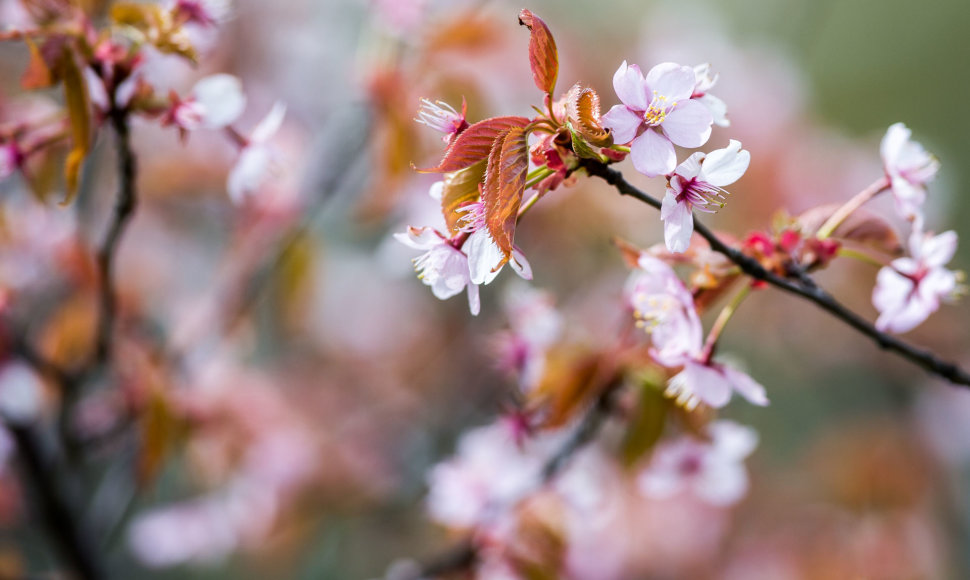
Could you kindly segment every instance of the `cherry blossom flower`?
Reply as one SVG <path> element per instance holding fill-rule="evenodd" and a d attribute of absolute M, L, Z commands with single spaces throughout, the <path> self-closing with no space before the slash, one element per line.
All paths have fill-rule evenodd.
<path fill-rule="evenodd" d="M 649 177 L 671 173 L 676 165 L 675 145 L 686 147 L 701 147 L 710 137 L 713 118 L 706 106 L 691 98 L 697 84 L 694 69 L 672 63 L 663 63 L 651 68 L 645 79 L 637 65 L 628 65 L 625 60 L 616 72 L 613 79 L 614 89 L 623 104 L 614 106 L 602 118 L 603 126 L 612 129 L 615 143 L 631 143 L 631 158 L 635 168 Z"/>
<path fill-rule="evenodd" d="M 746 374 L 731 367 L 711 360 L 711 353 L 704 348 L 702 327 L 690 292 L 678 278 L 670 266 L 654 257 L 643 253 L 639 260 L 639 267 L 632 275 L 627 285 L 626 295 L 640 326 L 650 332 L 652 344 L 650 351 L 652 358 L 665 367 L 683 369 L 670 380 L 666 393 L 689 408 L 694 408 L 700 401 L 714 407 L 722 407 L 728 403 L 734 390 L 752 403 L 761 406 L 769 404 L 764 388 Z"/>
<path fill-rule="evenodd" d="M 546 292 L 522 284 L 517 286 L 510 286 L 510 291 L 505 295 L 504 306 L 510 327 L 509 331 L 501 333 L 497 342 L 499 352 L 500 368 L 517 377 L 522 391 L 527 393 L 538 383 L 545 368 L 547 351 L 560 339 L 563 329 L 563 318 L 554 306 L 552 296 Z"/>
<path fill-rule="evenodd" d="M 725 191 L 721 188 L 737 181 L 746 171 L 750 161 L 750 152 L 741 149 L 741 142 L 732 139 L 728 147 L 716 150 L 708 154 L 695 153 L 677 167 L 673 173 L 668 176 L 668 184 L 661 211 L 661 218 L 664 223 L 665 242 L 669 251 L 679 253 L 687 250 L 693 231 L 693 209 L 710 213 L 716 212 L 715 207 L 723 207 Z"/>
<path fill-rule="evenodd" d="M 873 304 L 880 313 L 875 325 L 879 330 L 897 333 L 902 333 L 913 329 L 939 308 L 940 300 L 953 294 L 957 288 L 957 273 L 943 267 L 955 254 L 958 239 L 957 233 L 950 231 L 937 235 L 922 232 L 918 226 L 910 236 L 909 245 L 910 257 L 899 258 L 880 270 L 877 276 L 877 283 L 872 296 Z"/>
<path fill-rule="evenodd" d="M 6 421 L 13 424 L 27 424 L 33 422 L 41 413 L 43 404 L 42 397 L 43 387 L 40 379 L 31 367 L 24 363 L 18 362 L 7 362 L 0 367 L 0 416 Z"/>
<path fill-rule="evenodd" d="M 724 101 L 708 92 L 717 82 L 719 75 L 711 73 L 709 62 L 694 67 L 696 82 L 691 98 L 705 105 L 711 113 L 713 119 L 713 123 L 721 127 L 726 127 L 730 126 L 730 122 L 727 118 L 727 106 Z"/>
<path fill-rule="evenodd" d="M 15 173 L 19 166 L 21 159 L 21 155 L 15 143 L 11 142 L 0 144 L 0 181 L 6 179 Z"/>
<path fill-rule="evenodd" d="M 281 126 L 286 112 L 286 107 L 281 103 L 276 103 L 268 114 L 255 128 L 250 138 L 245 141 L 236 163 L 229 173 L 227 187 L 229 195 L 234 203 L 241 204 L 249 195 L 256 193 L 275 169 L 274 152 L 268 141 L 277 133 Z"/>
<path fill-rule="evenodd" d="M 492 238 L 485 224 L 485 214 L 484 205 L 480 202 L 475 202 L 458 209 L 465 214 L 461 217 L 462 231 L 470 234 L 463 247 L 468 257 L 471 280 L 474 284 L 488 284 L 495 279 L 504 266 L 504 254 Z M 525 280 L 532 280 L 532 275 L 531 267 L 521 250 L 517 246 L 513 246 L 512 254 L 508 262 L 516 273 Z"/>
<path fill-rule="evenodd" d="M 638 477 L 639 490 L 646 496 L 657 499 L 669 499 L 685 491 L 714 506 L 729 506 L 743 498 L 749 486 L 748 477 L 742 461 L 753 452 L 758 442 L 758 434 L 752 429 L 727 420 L 719 420 L 710 424 L 708 431 L 711 441 L 701 441 L 692 436 L 684 436 L 674 441 L 660 444 L 655 451 L 649 464 Z"/>
<path fill-rule="evenodd" d="M 473 283 L 470 276 L 468 258 L 462 251 L 454 247 L 447 238 L 432 228 L 428 227 L 419 228 L 409 227 L 407 233 L 398 233 L 394 235 L 395 239 L 412 248 L 425 251 L 422 255 L 414 259 L 414 265 L 419 277 L 425 285 L 430 286 L 435 297 L 441 300 L 445 300 L 460 293 L 467 287 L 469 308 L 472 315 L 478 315 L 480 308 L 479 290 L 477 284 Z"/>
<path fill-rule="evenodd" d="M 463 98 L 461 113 L 457 112 L 453 107 L 442 101 L 433 102 L 426 98 L 421 98 L 422 106 L 415 121 L 443 133 L 442 141 L 449 143 L 460 133 L 469 126 L 466 120 L 467 103 Z"/>
<path fill-rule="evenodd" d="M 457 528 L 475 528 L 495 522 L 496 518 L 535 488 L 540 481 L 544 462 L 553 451 L 557 438 L 554 434 L 518 441 L 518 431 L 513 423 L 503 420 L 469 431 L 460 439 L 455 457 L 434 467 L 428 476 L 429 492 L 427 503 L 431 517 L 442 524 Z"/>
<path fill-rule="evenodd" d="M 196 24 L 203 27 L 210 27 L 215 26 L 227 19 L 231 12 L 232 4 L 231 0 L 176 0 L 172 9 L 172 13 L 177 21 Z"/>
<path fill-rule="evenodd" d="M 907 219 L 912 220 L 916 217 L 926 197 L 926 189 L 925 184 L 932 180 L 939 168 L 939 163 L 936 158 L 927 152 L 920 143 L 911 140 L 911 131 L 902 123 L 896 123 L 889 128 L 881 143 L 880 151 L 886 175 L 889 180 L 896 203 L 897 210 Z"/>
<path fill-rule="evenodd" d="M 237 120 L 245 108 L 246 101 L 241 82 L 237 77 L 227 74 L 217 74 L 202 79 L 195 85 L 188 99 L 181 100 L 173 93 L 172 98 L 173 102 L 162 121 L 163 125 L 175 125 L 184 136 L 187 131 L 193 131 L 201 128 L 212 129 L 225 128 Z"/>

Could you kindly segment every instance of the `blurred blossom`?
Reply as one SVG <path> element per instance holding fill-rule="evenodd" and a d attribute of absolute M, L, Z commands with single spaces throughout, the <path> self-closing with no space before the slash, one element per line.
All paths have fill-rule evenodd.
<path fill-rule="evenodd" d="M 493 523 L 508 509 L 539 485 L 543 464 L 554 450 L 558 437 L 554 434 L 545 434 L 523 440 L 518 437 L 518 431 L 511 422 L 500 420 L 490 425 L 475 429 L 464 434 L 459 441 L 455 457 L 434 467 L 428 475 L 429 493 L 427 503 L 431 517 L 442 524 L 458 528 L 476 528 Z"/>
<path fill-rule="evenodd" d="M 691 98 L 697 83 L 694 69 L 672 63 L 663 63 L 651 68 L 645 79 L 637 65 L 628 65 L 625 60 L 613 76 L 613 88 L 623 104 L 612 107 L 602 118 L 603 126 L 613 130 L 615 143 L 631 143 L 631 159 L 636 169 L 649 177 L 671 173 L 676 167 L 675 145 L 683 147 L 699 147 L 706 143 L 711 133 L 712 115 L 706 107 Z"/>
<path fill-rule="evenodd" d="M 654 453 L 650 463 L 638 478 L 641 491 L 648 496 L 660 499 L 670 498 L 684 492 L 691 493 L 715 506 L 726 506 L 736 503 L 744 497 L 748 488 L 748 477 L 743 462 L 754 450 L 759 438 L 754 430 L 727 420 L 718 420 L 708 427 L 710 442 L 700 441 L 691 436 L 684 436 L 677 440 L 660 444 Z"/>
<path fill-rule="evenodd" d="M 402 36 L 415 31 L 425 18 L 427 10 L 428 0 L 367 0 L 370 4 L 370 9 L 376 20 L 380 23 L 392 34 Z"/>
<path fill-rule="evenodd" d="M 21 156 L 15 143 L 11 142 L 7 143 L 0 143 L 0 180 L 4 180 L 14 174 L 17 170 L 20 164 L 20 160 Z"/>
<path fill-rule="evenodd" d="M 175 101 L 163 120 L 163 124 L 172 124 L 182 131 L 193 131 L 200 128 L 213 129 L 225 128 L 237 120 L 245 109 L 246 100 L 239 78 L 226 74 L 217 74 L 205 78 L 196 83 L 189 97 L 181 101 L 173 94 Z"/>
<path fill-rule="evenodd" d="M 667 393 L 689 408 L 694 408 L 700 401 L 714 407 L 722 407 L 728 403 L 733 391 L 737 391 L 751 403 L 762 406 L 769 404 L 764 388 L 746 374 L 731 367 L 711 360 L 712 351 L 704 345 L 703 332 L 691 293 L 679 279 L 670 266 L 653 256 L 642 254 L 637 267 L 627 282 L 626 295 L 640 326 L 650 334 L 652 345 L 650 354 L 662 366 L 683 369 L 668 382 Z"/>
<path fill-rule="evenodd" d="M 503 303 L 510 329 L 497 335 L 495 343 L 499 354 L 499 367 L 517 376 L 522 392 L 529 392 L 540 380 L 545 367 L 546 353 L 561 338 L 563 330 L 563 318 L 553 304 L 553 296 L 549 293 L 521 283 L 509 285 L 504 297 Z"/>
<path fill-rule="evenodd" d="M 957 288 L 957 274 L 944 267 L 955 254 L 957 243 L 957 235 L 953 230 L 937 235 L 921 231 L 921 220 L 917 220 L 909 240 L 910 257 L 898 258 L 878 272 L 876 287 L 873 291 L 872 300 L 880 315 L 875 325 L 880 330 L 898 333 L 906 332 L 916 327 L 939 308 L 941 300 L 951 296 Z"/>
<path fill-rule="evenodd" d="M 215 26 L 228 18 L 231 14 L 232 0 L 175 0 L 172 10 L 177 20 L 205 27 Z"/>
<path fill-rule="evenodd" d="M 25 363 L 19 362 L 8 362 L 0 366 L 0 415 L 5 420 L 13 424 L 21 425 L 30 423 L 36 420 L 41 413 L 43 401 L 43 387 L 41 380 L 33 369 Z"/>
<path fill-rule="evenodd" d="M 919 432 L 923 439 L 935 454 L 950 465 L 958 467 L 970 464 L 970 391 L 952 388 L 948 385 L 924 384 L 921 388 L 915 406 L 915 415 Z"/>
<path fill-rule="evenodd" d="M 480 311 L 480 301 L 478 284 L 472 283 L 467 256 L 451 244 L 448 239 L 430 227 L 415 228 L 410 226 L 407 232 L 395 234 L 396 239 L 407 246 L 425 252 L 413 260 L 414 266 L 419 278 L 426 285 L 430 287 L 435 297 L 441 300 L 445 300 L 458 294 L 467 288 L 469 308 L 472 315 L 478 315 Z"/>
<path fill-rule="evenodd" d="M 920 213 L 926 196 L 926 183 L 934 178 L 940 165 L 936 158 L 926 152 L 921 144 L 911 140 L 911 131 L 903 123 L 896 123 L 889 128 L 881 143 L 880 149 L 886 175 L 890 182 L 898 211 L 906 218 L 912 220 Z"/>
<path fill-rule="evenodd" d="M 276 170 L 275 151 L 269 142 L 281 127 L 286 111 L 286 106 L 278 102 L 273 107 L 266 117 L 257 124 L 249 138 L 244 141 L 236 163 L 229 172 L 227 186 L 230 199 L 239 206 L 250 197 L 255 195 Z"/>

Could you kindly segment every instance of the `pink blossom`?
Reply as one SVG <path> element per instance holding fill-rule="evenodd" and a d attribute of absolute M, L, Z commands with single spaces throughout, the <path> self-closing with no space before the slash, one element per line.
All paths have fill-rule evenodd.
<path fill-rule="evenodd" d="M 897 208 L 901 215 L 911 220 L 915 218 L 925 200 L 927 183 L 933 179 L 939 168 L 939 163 L 936 158 L 927 152 L 920 143 L 911 140 L 911 131 L 902 123 L 896 123 L 889 128 L 881 143 L 880 151 L 886 175 L 890 182 Z"/>
<path fill-rule="evenodd" d="M 241 204 L 246 198 L 259 190 L 276 169 L 274 149 L 269 144 L 270 139 L 277 133 L 281 126 L 286 112 L 286 107 L 281 103 L 276 103 L 268 114 L 255 128 L 251 136 L 244 144 L 236 163 L 230 171 L 228 177 L 227 189 L 230 197 L 234 203 Z"/>
<path fill-rule="evenodd" d="M 21 155 L 15 143 L 11 142 L 0 144 L 0 182 L 14 174 L 18 169 L 21 159 Z"/>
<path fill-rule="evenodd" d="M 958 239 L 956 232 L 948 231 L 936 236 L 922 232 L 918 226 L 910 236 L 909 245 L 910 257 L 899 258 L 880 270 L 877 276 L 877 283 L 872 296 L 873 304 L 880 313 L 875 325 L 879 330 L 897 333 L 907 332 L 921 323 L 932 313 L 938 309 L 941 300 L 953 294 L 957 288 L 957 274 L 943 267 L 954 256 Z"/>
<path fill-rule="evenodd" d="M 646 496 L 657 499 L 668 499 L 686 491 L 714 506 L 728 506 L 742 499 L 748 488 L 748 477 L 742 461 L 751 454 L 757 446 L 758 436 L 753 429 L 725 420 L 712 422 L 708 428 L 710 441 L 702 441 L 690 436 L 684 436 L 672 442 L 663 443 L 657 447 L 649 464 L 638 478 L 639 488 Z"/>
<path fill-rule="evenodd" d="M 518 430 L 512 423 L 501 420 L 491 425 L 475 429 L 463 435 L 459 442 L 456 456 L 434 467 L 428 476 L 429 492 L 427 503 L 431 517 L 442 524 L 457 528 L 474 528 L 494 523 L 500 515 L 538 486 L 544 462 L 553 450 L 556 439 L 555 435 L 518 441 Z"/>
<path fill-rule="evenodd" d="M 713 123 L 721 127 L 726 127 L 730 126 L 730 122 L 727 118 L 727 107 L 724 101 L 708 92 L 717 82 L 719 75 L 711 73 L 711 67 L 709 63 L 694 66 L 694 70 L 696 77 L 696 82 L 693 93 L 691 98 L 705 105 L 711 113 L 713 119 Z"/>
<path fill-rule="evenodd" d="M 649 177 L 670 173 L 677 166 L 674 145 L 685 147 L 701 147 L 710 137 L 713 118 L 706 106 L 691 98 L 697 84 L 696 74 L 692 68 L 671 63 L 662 63 L 652 68 L 645 79 L 637 65 L 628 66 L 625 60 L 615 74 L 613 80 L 614 89 L 623 104 L 614 106 L 602 117 L 603 125 L 612 130 L 615 143 L 631 143 L 631 158 L 635 168 Z"/>
<path fill-rule="evenodd" d="M 43 404 L 43 386 L 40 378 L 32 368 L 24 363 L 16 361 L 6 363 L 0 366 L 0 417 L 9 423 L 21 425 L 30 423 L 36 420 L 42 412 Z"/>
<path fill-rule="evenodd" d="M 428 98 L 421 98 L 422 106 L 415 121 L 443 133 L 442 141 L 449 143 L 460 133 L 469 126 L 466 120 L 467 103 L 463 98 L 461 113 L 457 112 L 453 107 L 442 101 L 431 102 Z"/>
<path fill-rule="evenodd" d="M 677 277 L 671 267 L 657 258 L 644 254 L 639 258 L 639 267 L 631 276 L 626 289 L 627 299 L 633 308 L 639 326 L 644 327 L 651 335 L 652 346 L 650 352 L 652 358 L 665 367 L 683 369 L 668 382 L 667 394 L 691 409 L 702 402 L 714 407 L 722 407 L 730 401 L 732 391 L 736 391 L 753 404 L 763 406 L 769 404 L 764 388 L 746 374 L 731 367 L 711 360 L 711 352 L 704 348 L 702 327 L 690 292 Z"/>
<path fill-rule="evenodd" d="M 715 211 L 714 207 L 723 207 L 725 191 L 721 188 L 737 181 L 746 171 L 750 161 L 750 152 L 741 149 L 741 143 L 732 139 L 728 147 L 716 150 L 708 154 L 695 153 L 677 167 L 673 173 L 668 176 L 668 184 L 661 211 L 661 218 L 664 223 L 665 242 L 669 251 L 680 253 L 687 250 L 693 231 L 693 209 L 711 213 Z"/>
<path fill-rule="evenodd" d="M 441 300 L 445 300 L 460 293 L 467 287 L 469 308 L 472 315 L 477 315 L 480 310 L 480 302 L 478 285 L 472 282 L 469 267 L 469 259 L 463 252 L 450 243 L 449 239 L 430 227 L 417 228 L 409 227 L 407 233 L 398 233 L 394 235 L 395 239 L 412 248 L 425 251 L 422 255 L 414 259 L 414 264 L 419 277 L 425 285 L 430 286 L 435 297 Z"/>
<path fill-rule="evenodd" d="M 546 352 L 561 338 L 563 327 L 563 318 L 554 305 L 552 297 L 549 293 L 522 284 L 517 286 L 510 286 L 510 291 L 505 295 L 504 305 L 510 329 L 499 336 L 500 367 L 518 378 L 520 387 L 523 392 L 529 392 L 540 380 L 546 364 Z"/>
<path fill-rule="evenodd" d="M 213 129 L 225 128 L 237 120 L 244 110 L 246 101 L 241 82 L 237 77 L 227 74 L 218 74 L 201 79 L 194 87 L 189 97 L 181 101 L 173 94 L 173 104 L 163 119 L 163 124 L 177 126 L 182 133 L 202 128 Z"/>
<path fill-rule="evenodd" d="M 232 4 L 230 0 L 176 0 L 172 9 L 175 19 L 182 22 L 193 23 L 205 27 L 214 26 L 226 20 L 230 16 Z"/>

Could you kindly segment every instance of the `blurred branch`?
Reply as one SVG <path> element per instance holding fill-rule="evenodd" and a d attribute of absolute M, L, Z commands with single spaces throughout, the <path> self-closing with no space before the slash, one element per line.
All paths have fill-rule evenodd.
<path fill-rule="evenodd" d="M 120 241 L 128 224 L 133 216 L 137 203 L 136 180 L 136 160 L 130 142 L 130 135 L 128 111 L 114 107 L 109 115 L 111 124 L 116 134 L 117 146 L 119 189 L 112 218 L 105 238 L 97 253 L 97 260 L 99 267 L 100 299 L 100 312 L 94 357 L 91 363 L 92 369 L 106 364 L 110 361 L 112 348 L 113 332 L 117 316 L 117 293 L 114 283 L 114 266 Z"/>
<path fill-rule="evenodd" d="M 41 516 L 48 532 L 57 544 L 59 549 L 79 579 L 92 580 L 104 577 L 103 570 L 98 560 L 97 553 L 91 545 L 92 538 L 84 528 L 79 509 L 68 500 L 68 493 L 58 487 L 55 471 L 58 462 L 53 450 L 45 446 L 41 434 L 34 425 L 10 425 L 9 428 L 15 439 L 26 487 L 37 496 Z"/>
<path fill-rule="evenodd" d="M 791 280 L 767 270 L 756 260 L 725 244 L 702 223 L 695 221 L 695 231 L 705 239 L 713 250 L 725 256 L 750 277 L 767 283 L 786 292 L 799 296 L 813 303 L 875 342 L 880 348 L 894 353 L 929 372 L 945 379 L 956 385 L 970 386 L 970 374 L 954 363 L 940 359 L 931 351 L 920 348 L 889 334 L 879 331 L 868 321 L 842 304 L 830 294 L 816 285 L 813 279 L 802 271 L 792 273 L 797 280 Z M 659 210 L 662 203 L 629 183 L 620 172 L 594 160 L 583 160 L 582 165 L 590 175 L 599 177 L 614 187 L 620 194 L 631 196 Z"/>

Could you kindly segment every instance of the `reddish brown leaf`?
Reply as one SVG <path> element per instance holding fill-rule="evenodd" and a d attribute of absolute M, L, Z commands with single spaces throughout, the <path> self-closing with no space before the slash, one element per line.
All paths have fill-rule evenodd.
<path fill-rule="evenodd" d="M 603 128 L 600 122 L 600 100 L 598 94 L 591 88 L 583 86 L 577 83 L 568 93 L 567 106 L 567 116 L 575 131 L 582 137 L 591 144 L 600 147 L 607 147 L 612 145 L 612 136 L 609 130 Z"/>
<path fill-rule="evenodd" d="M 519 15 L 520 24 L 528 27 L 531 31 L 530 48 L 530 62 L 535 84 L 541 90 L 551 95 L 554 91 L 558 73 L 558 51 L 552 33 L 542 19 L 524 8 Z"/>
<path fill-rule="evenodd" d="M 511 255 L 517 216 L 525 186 L 529 157 L 527 134 L 522 127 L 513 127 L 497 138 L 488 159 L 484 188 L 482 196 L 485 209 L 486 225 L 491 236 L 505 255 L 504 264 Z"/>
<path fill-rule="evenodd" d="M 65 100 L 69 118 L 72 141 L 72 149 L 65 163 L 66 196 L 61 205 L 70 203 L 77 191 L 82 164 L 90 149 L 92 138 L 92 129 L 91 106 L 86 83 L 79 67 L 72 53 L 65 47 L 61 63 L 61 68 L 64 82 Z"/>
<path fill-rule="evenodd" d="M 476 201 L 479 195 L 479 186 L 485 177 L 486 160 L 483 160 L 465 169 L 447 175 L 443 182 L 441 201 L 442 211 L 449 231 L 453 234 L 458 233 L 458 220 L 461 214 L 457 212 L 458 208 L 471 202 Z"/>
<path fill-rule="evenodd" d="M 480 161 L 487 159 L 498 136 L 511 128 L 523 128 L 530 123 L 528 118 L 515 116 L 504 116 L 491 118 L 480 121 L 470 126 L 460 133 L 447 150 L 440 164 L 436 167 L 416 170 L 423 173 L 447 173 L 464 169 Z"/>
<path fill-rule="evenodd" d="M 883 218 L 864 209 L 856 211 L 834 230 L 831 237 L 835 239 L 859 243 L 890 255 L 900 255 L 903 249 L 897 234 L 891 225 Z M 830 204 L 811 209 L 798 216 L 796 221 L 806 236 L 814 234 L 839 208 L 840 204 Z"/>
<path fill-rule="evenodd" d="M 32 90 L 50 87 L 55 83 L 55 78 L 54 73 L 37 45 L 30 37 L 26 37 L 25 42 L 29 50 L 29 59 L 28 66 L 21 79 L 21 84 L 24 89 L 28 90 Z"/>

